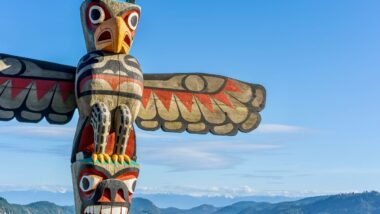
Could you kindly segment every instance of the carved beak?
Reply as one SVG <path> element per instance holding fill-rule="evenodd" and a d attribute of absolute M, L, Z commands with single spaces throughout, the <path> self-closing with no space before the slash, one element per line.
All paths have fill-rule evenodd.
<path fill-rule="evenodd" d="M 129 53 L 133 38 L 132 39 L 132 34 L 126 23 L 122 17 L 116 17 L 108 20 L 102 23 L 96 30 L 94 35 L 95 39 L 95 45 L 97 50 L 101 50 L 111 52 L 118 54 L 127 54 Z"/>

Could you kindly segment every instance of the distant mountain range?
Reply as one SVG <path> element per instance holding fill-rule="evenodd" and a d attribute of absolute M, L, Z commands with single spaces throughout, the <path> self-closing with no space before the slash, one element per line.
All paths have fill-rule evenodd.
<path fill-rule="evenodd" d="M 133 196 L 139 198 L 143 198 L 147 199 L 151 201 L 157 206 L 163 208 L 171 207 L 175 207 L 183 209 L 187 209 L 205 204 L 214 205 L 212 206 L 221 207 L 230 204 L 236 203 L 242 201 L 247 201 L 266 202 L 275 203 L 287 201 L 294 201 L 302 198 L 299 197 L 269 196 L 258 196 L 236 197 L 212 196 L 202 196 L 196 197 L 187 195 L 167 194 L 140 194 L 138 193 Z M 56 192 L 36 190 L 27 190 L 25 191 L 4 191 L 0 192 L 0 197 L 6 198 L 9 202 L 19 204 L 28 204 L 37 201 L 48 201 L 62 206 L 69 205 L 73 205 L 74 201 L 73 192 L 69 191 L 60 192 Z"/>
<path fill-rule="evenodd" d="M 366 192 L 359 194 L 346 194 L 327 196 L 323 196 L 307 198 L 291 202 L 272 203 L 262 202 L 250 202 L 248 201 L 235 203 L 231 205 L 223 207 L 217 207 L 210 205 L 203 205 L 189 209 L 168 208 L 160 209 L 150 201 L 146 199 L 138 198 L 134 199 L 132 210 L 131 214 L 365 214 L 380 214 L 380 193 L 376 192 Z M 4 199 L 0 197 L 0 213 L 15 214 L 74 214 L 74 207 L 70 206 L 59 206 L 49 202 L 39 202 L 26 205 L 20 205 L 10 204 Z"/>

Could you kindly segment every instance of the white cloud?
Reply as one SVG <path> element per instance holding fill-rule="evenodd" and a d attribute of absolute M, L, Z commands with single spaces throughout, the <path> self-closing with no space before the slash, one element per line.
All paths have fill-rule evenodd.
<path fill-rule="evenodd" d="M 268 134 L 277 133 L 296 133 L 300 132 L 305 131 L 305 128 L 300 127 L 296 126 L 287 125 L 275 124 L 264 124 L 260 125 L 256 131 L 256 132 L 261 133 L 270 133 Z"/>
<path fill-rule="evenodd" d="M 0 192 L 10 192 L 29 191 L 39 191 L 55 193 L 65 193 L 72 192 L 72 187 L 70 186 L 49 185 L 38 185 L 34 186 L 22 185 L 0 185 Z"/>
<path fill-rule="evenodd" d="M 148 140 L 155 139 L 181 139 L 181 137 L 177 135 L 176 136 L 172 136 L 175 134 L 171 133 L 163 133 L 160 131 L 152 132 L 140 131 L 138 128 L 136 132 L 137 138 L 146 139 L 150 139 Z"/>
<path fill-rule="evenodd" d="M 214 186 L 209 187 L 189 186 L 175 186 L 177 185 L 156 187 L 141 186 L 137 185 L 136 195 L 153 195 L 158 194 L 175 195 L 179 195 L 197 197 L 217 197 L 234 198 L 238 197 L 259 196 L 273 196 L 296 197 L 303 197 L 319 195 L 326 195 L 335 194 L 334 192 L 330 192 L 300 191 L 286 191 L 282 190 L 260 191 L 250 186 L 244 186 L 232 187 L 224 186 L 226 187 Z M 33 186 L 21 185 L 0 185 L 0 192 L 20 192 L 31 191 L 58 193 L 64 194 L 73 192 L 72 186 L 48 185 L 37 185 Z"/>
<path fill-rule="evenodd" d="M 243 140 L 242 138 L 216 137 L 210 135 L 202 136 L 198 136 L 183 134 L 163 133 L 162 131 L 149 133 L 138 130 L 137 137 L 138 152 L 139 160 L 144 163 L 158 165 L 156 164 L 167 166 L 172 170 L 176 171 L 191 170 L 199 170 L 220 169 L 233 168 L 238 162 L 243 162 L 246 156 L 256 152 L 272 151 L 281 149 L 283 146 L 272 143 L 267 143 L 249 142 L 252 140 Z M 45 139 L 57 139 L 66 141 L 71 143 L 75 133 L 75 128 L 71 127 L 51 125 L 22 125 L 24 124 L 16 125 L 12 124 L 11 126 L 1 126 L 0 133 L 12 136 Z M 293 126 L 273 124 L 265 124 L 260 126 L 257 132 L 264 133 L 296 133 L 302 131 L 303 128 Z M 68 150 L 60 148 L 56 151 L 64 151 L 65 156 Z"/>
<path fill-rule="evenodd" d="M 16 136 L 30 137 L 57 138 L 70 138 L 72 139 L 75 134 L 75 128 L 59 126 L 49 125 L 50 126 L 40 125 L 23 125 L 19 124 L 21 125 L 3 126 L 2 126 L 0 130 L 0 134 L 4 134 Z"/>
<path fill-rule="evenodd" d="M 171 195 L 169 194 L 179 195 L 183 195 L 197 197 L 219 197 L 234 198 L 238 197 L 259 196 L 274 196 L 297 197 L 302 197 L 320 195 L 324 195 L 333 194 L 330 192 L 325 192 L 303 191 L 285 191 L 279 190 L 263 191 L 259 191 L 250 186 L 230 187 L 216 187 L 218 186 L 210 187 L 186 186 L 175 186 L 153 187 L 139 187 L 138 185 L 136 192 L 138 194 L 147 195 L 160 194 L 164 194 Z"/>
<path fill-rule="evenodd" d="M 244 161 L 244 156 L 248 154 L 250 155 L 254 152 L 263 151 L 270 151 L 280 149 L 283 147 L 275 144 L 269 144 L 247 143 L 235 141 L 204 141 L 188 142 L 190 139 L 182 139 L 180 142 L 141 142 L 138 144 L 139 158 L 143 163 L 164 165 L 169 167 L 175 171 L 198 170 L 221 169 L 231 168 L 235 166 L 236 163 Z"/>

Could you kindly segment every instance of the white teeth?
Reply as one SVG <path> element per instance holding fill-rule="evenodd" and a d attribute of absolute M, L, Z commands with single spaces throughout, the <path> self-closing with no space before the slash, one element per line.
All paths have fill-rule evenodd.
<path fill-rule="evenodd" d="M 128 214 L 128 208 L 124 207 L 116 207 L 108 206 L 96 205 L 94 206 L 89 206 L 84 210 L 84 214 Z"/>
<path fill-rule="evenodd" d="M 111 206 L 102 206 L 101 210 L 101 214 L 111 214 L 111 210 L 112 212 Z"/>
<path fill-rule="evenodd" d="M 112 207 L 112 214 L 120 214 L 121 212 L 121 207 Z"/>
<path fill-rule="evenodd" d="M 92 214 L 100 214 L 101 206 L 91 206 L 94 208 L 92 210 L 95 212 Z"/>

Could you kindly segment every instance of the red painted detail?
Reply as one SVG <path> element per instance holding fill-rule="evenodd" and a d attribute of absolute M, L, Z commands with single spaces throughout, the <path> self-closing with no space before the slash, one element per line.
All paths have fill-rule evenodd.
<path fill-rule="evenodd" d="M 98 41 L 99 42 L 106 40 L 108 40 L 112 38 L 110 31 L 106 31 L 104 32 L 99 36 Z"/>
<path fill-rule="evenodd" d="M 83 152 L 88 154 L 92 154 L 94 152 L 94 148 L 93 129 L 91 125 L 86 125 L 82 131 L 82 134 L 80 138 L 80 141 L 77 152 Z"/>
<path fill-rule="evenodd" d="M 83 176 L 95 175 L 101 177 L 103 181 L 104 180 L 109 178 L 101 172 L 90 166 L 88 166 L 88 167 L 81 170 L 80 172 L 80 176 L 78 178 L 78 184 L 79 182 Z"/>
<path fill-rule="evenodd" d="M 137 12 L 139 15 L 139 19 L 141 15 L 141 14 L 140 10 L 136 9 L 132 9 L 134 10 L 130 10 L 123 14 L 122 16 L 130 31 L 132 35 L 132 39 L 135 35 L 135 31 L 136 33 L 137 27 L 135 30 L 131 29 L 131 28 L 128 23 L 128 19 L 130 14 L 134 12 Z M 139 20 L 138 21 L 139 23 Z"/>
<path fill-rule="evenodd" d="M 89 15 L 90 9 L 92 6 L 97 5 L 101 7 L 104 10 L 105 14 L 105 20 L 108 20 L 111 16 L 107 8 L 103 3 L 99 2 L 93 2 L 89 4 L 87 9 L 86 12 L 86 20 L 88 28 L 93 32 L 95 32 L 96 28 L 101 24 L 95 24 L 97 25 L 91 23 Z"/>
<path fill-rule="evenodd" d="M 103 193 L 103 194 L 99 200 L 97 201 L 100 202 L 104 202 L 102 203 L 111 202 L 111 193 L 109 188 L 106 188 Z"/>
<path fill-rule="evenodd" d="M 130 47 L 132 42 L 128 35 L 124 37 L 124 42 Z M 134 35 L 135 34 L 131 35 L 134 36 Z"/>
<path fill-rule="evenodd" d="M 172 91 L 156 90 L 154 90 L 154 92 L 157 96 L 160 101 L 161 101 L 165 108 L 169 111 L 172 99 L 173 93 Z"/>
<path fill-rule="evenodd" d="M 107 144 L 105 153 L 111 155 L 113 154 L 114 147 L 116 136 L 115 132 L 114 131 L 110 132 L 110 133 L 107 138 Z"/>
<path fill-rule="evenodd" d="M 0 85 L 1 85 L 8 80 L 10 80 L 10 78 L 6 77 L 0 77 Z"/>
<path fill-rule="evenodd" d="M 182 92 L 175 92 L 175 96 L 179 98 L 179 99 L 184 105 L 188 110 L 190 112 L 192 111 L 193 99 L 193 95 L 192 93 Z"/>
<path fill-rule="evenodd" d="M 76 152 L 83 152 L 87 154 L 92 154 L 94 151 L 94 142 L 93 129 L 91 125 L 86 125 L 83 130 L 81 135 L 79 144 Z M 127 149 L 125 154 L 129 156 L 129 157 L 133 157 L 135 154 L 135 133 L 134 129 L 131 129 L 127 144 Z M 116 135 L 114 131 L 111 131 L 107 138 L 107 144 L 105 153 L 111 155 L 113 154 Z"/>
<path fill-rule="evenodd" d="M 129 202 L 132 203 L 133 194 L 129 192 L 128 195 Z"/>
<path fill-rule="evenodd" d="M 127 144 L 127 148 L 125 154 L 129 156 L 129 157 L 133 157 L 135 154 L 135 141 L 136 137 L 134 129 L 132 128 L 130 131 L 130 132 Z"/>
<path fill-rule="evenodd" d="M 143 92 L 143 96 L 141 101 L 144 108 L 146 108 L 148 104 L 151 97 L 152 91 L 153 90 L 149 89 L 145 88 Z"/>
<path fill-rule="evenodd" d="M 201 104 L 205 106 L 210 112 L 214 112 L 213 106 L 212 104 L 211 97 L 209 95 L 205 94 L 195 94 L 196 98 L 197 97 Z"/>
<path fill-rule="evenodd" d="M 66 102 L 70 96 L 71 95 L 74 93 L 75 88 L 74 83 L 68 82 L 59 82 L 60 93 L 64 102 Z"/>
<path fill-rule="evenodd" d="M 83 88 L 85 84 L 88 81 L 97 79 L 101 79 L 106 81 L 111 87 L 113 91 L 116 91 L 118 87 L 122 84 L 126 82 L 130 82 L 138 84 L 141 88 L 143 88 L 143 84 L 142 82 L 137 80 L 130 77 L 126 77 L 115 75 L 114 75 L 95 74 L 88 76 L 82 80 L 81 79 L 80 86 L 80 91 L 83 92 Z"/>
<path fill-rule="evenodd" d="M 46 80 L 35 80 L 36 89 L 37 95 L 37 99 L 40 100 L 46 95 L 48 91 L 49 91 L 55 86 L 57 82 L 56 81 Z"/>
<path fill-rule="evenodd" d="M 22 91 L 26 89 L 28 85 L 29 85 L 33 82 L 32 81 L 31 79 L 13 78 L 12 81 L 12 90 L 11 94 L 12 98 L 14 98 L 19 95 Z"/>
<path fill-rule="evenodd" d="M 238 92 L 242 92 L 242 90 L 237 86 L 236 85 L 235 81 L 230 79 L 228 79 L 225 87 L 224 90 Z"/>
<path fill-rule="evenodd" d="M 124 198 L 124 193 L 122 189 L 120 189 L 116 194 L 114 202 L 120 202 L 124 203 L 126 202 Z"/>
<path fill-rule="evenodd" d="M 123 174 L 118 176 L 116 179 L 123 181 L 131 180 L 132 179 L 136 179 L 138 177 L 138 173 L 136 172 L 125 172 L 127 173 L 123 173 Z"/>
<path fill-rule="evenodd" d="M 104 180 L 109 178 L 106 176 L 101 172 L 96 170 L 96 169 L 92 167 L 88 167 L 83 169 L 80 172 L 80 174 L 77 181 L 78 183 L 79 184 L 83 176 L 95 175 L 101 177 L 103 181 Z M 89 198 L 93 196 L 94 190 L 89 191 L 85 192 L 83 191 L 79 188 L 80 195 L 84 198 Z"/>
<path fill-rule="evenodd" d="M 220 92 L 220 93 L 213 95 L 213 99 L 214 98 L 220 101 L 225 104 L 231 108 L 235 108 L 234 107 L 230 100 L 224 92 Z"/>
<path fill-rule="evenodd" d="M 111 87 L 113 91 L 116 91 L 118 87 L 119 87 L 121 83 L 119 77 L 120 76 L 110 76 L 93 75 L 93 79 L 99 78 L 104 80 L 107 81 L 107 82 Z"/>
<path fill-rule="evenodd" d="M 81 135 L 80 141 L 77 152 L 83 152 L 88 154 L 92 154 L 94 151 L 94 142 L 93 129 L 91 125 L 86 125 L 82 132 L 82 137 Z M 114 145 L 115 141 L 115 132 L 112 132 L 108 135 L 107 140 L 107 144 L 105 153 L 111 155 L 113 154 Z"/>

